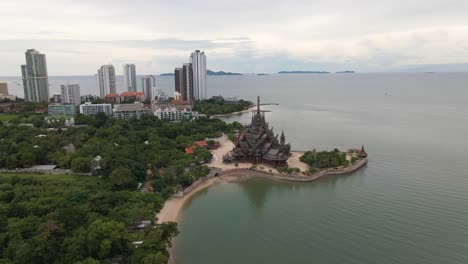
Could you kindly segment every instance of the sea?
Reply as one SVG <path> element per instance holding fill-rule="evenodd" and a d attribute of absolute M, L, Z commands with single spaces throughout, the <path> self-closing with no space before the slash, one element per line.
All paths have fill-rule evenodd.
<path fill-rule="evenodd" d="M 220 76 L 208 76 L 208 95 L 226 95 L 254 101 L 260 95 L 262 103 L 274 103 L 279 104 L 265 106 L 267 120 L 276 133 L 283 131 L 293 150 L 323 150 L 360 148 L 363 144 L 369 155 L 369 164 L 351 175 L 331 176 L 309 183 L 281 182 L 255 178 L 246 181 L 218 184 L 196 194 L 186 205 L 181 216 L 179 236 L 175 239 L 173 250 L 176 264 L 255 264 L 259 263 L 280 264 L 288 263 L 407 264 L 439 263 L 446 264 L 468 264 L 468 73 L 358 73 L 354 74 L 307 74 Z M 82 77 L 50 77 L 51 93 L 58 93 L 59 83 L 76 81 L 82 86 L 82 93 L 98 94 L 97 76 Z M 172 95 L 173 77 L 158 77 L 158 88 Z M 250 122 L 250 112 L 225 118 L 229 122 L 237 121 L 246 124 Z M 19 82 L 21 78 L 9 77 L 8 82 Z M 19 96 L 22 92 L 21 83 L 15 91 Z"/>

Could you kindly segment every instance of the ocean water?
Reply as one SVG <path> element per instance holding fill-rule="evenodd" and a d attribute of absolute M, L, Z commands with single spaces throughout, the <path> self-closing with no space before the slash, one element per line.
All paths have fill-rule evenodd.
<path fill-rule="evenodd" d="M 175 242 L 174 251 L 177 264 L 329 263 L 445 263 L 468 263 L 468 73 L 412 74 L 389 73 L 385 74 L 357 74 L 208 76 L 208 94 L 234 96 L 255 101 L 258 94 L 264 103 L 280 103 L 276 106 L 264 106 L 271 111 L 266 117 L 277 133 L 284 131 L 287 139 L 295 150 L 346 148 L 364 146 L 370 156 L 368 165 L 356 173 L 345 176 L 328 177 L 311 183 L 293 183 L 254 179 L 238 183 L 221 183 L 199 193 L 188 203 L 183 212 L 180 227 L 181 232 Z M 97 77 L 51 77 L 51 92 L 58 92 L 59 83 L 76 80 L 82 86 L 82 93 L 97 93 Z M 158 87 L 171 94 L 173 89 L 173 77 L 158 77 Z M 228 121 L 250 122 L 249 113 L 225 118 Z M 8 81 L 20 80 L 9 77 Z"/>
<path fill-rule="evenodd" d="M 225 183 L 214 186 L 196 195 L 184 209 L 180 225 L 181 233 L 175 242 L 174 252 L 176 264 L 295 263 L 413 263 L 468 263 L 468 128 L 468 74 L 455 73 L 451 74 L 363 74 L 237 76 L 209 78 L 210 93 L 233 95 L 253 100 L 259 94 L 264 102 L 280 104 L 263 108 L 272 110 L 266 117 L 277 133 L 283 130 L 293 149 L 302 150 L 360 147 L 363 143 L 370 156 L 369 163 L 365 168 L 351 175 L 324 178 L 312 183 L 292 183 L 255 179 L 237 183 Z M 243 114 L 225 119 L 248 123 L 251 115 Z"/>

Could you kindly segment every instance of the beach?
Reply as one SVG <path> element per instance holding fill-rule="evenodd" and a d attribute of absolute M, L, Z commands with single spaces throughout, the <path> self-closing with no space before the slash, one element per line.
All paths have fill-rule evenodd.
<path fill-rule="evenodd" d="M 240 174 L 232 174 L 230 175 L 222 176 L 208 179 L 189 192 L 184 194 L 182 197 L 178 197 L 174 196 L 169 199 L 165 202 L 164 206 L 157 215 L 156 213 L 157 223 L 169 222 L 170 221 L 174 222 L 178 222 L 181 212 L 186 202 L 192 198 L 196 193 L 202 190 L 210 187 L 216 184 L 223 182 L 233 182 L 243 180 L 250 178 L 251 177 L 246 175 Z"/>

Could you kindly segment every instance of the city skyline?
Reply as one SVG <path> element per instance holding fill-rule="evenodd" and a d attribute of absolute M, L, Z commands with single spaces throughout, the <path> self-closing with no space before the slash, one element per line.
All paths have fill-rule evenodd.
<path fill-rule="evenodd" d="M 224 1 L 202 1 L 202 3 L 152 2 L 138 0 L 131 3 L 124 1 L 48 1 L 25 1 L 1 1 L 0 6 L 0 27 L 2 31 L 0 56 L 4 59 L 0 69 L 0 76 L 18 76 L 17 65 L 22 63 L 23 57 L 17 54 L 33 46 L 48 55 L 49 75 L 55 76 L 92 74 L 95 68 L 104 63 L 116 65 L 118 76 L 122 70 L 121 65 L 129 61 L 137 65 L 141 74 L 149 74 L 171 72 L 173 67 L 185 60 L 187 52 L 200 48 L 210 55 L 210 69 L 246 73 L 271 73 L 283 70 L 354 70 L 360 72 L 384 72 L 426 68 L 430 65 L 439 65 L 439 69 L 468 70 L 468 3 L 464 1 L 417 0 L 409 2 L 400 0 L 392 1 L 386 0 L 377 2 L 362 0 L 358 3 L 334 1 L 294 1 L 290 2 L 266 1 L 228 3 Z M 40 20 L 33 30 L 29 26 Z M 48 8 L 38 13 L 44 6 Z M 197 14 L 197 19 L 193 19 L 193 14 Z M 176 16 L 178 23 L 173 23 Z"/>

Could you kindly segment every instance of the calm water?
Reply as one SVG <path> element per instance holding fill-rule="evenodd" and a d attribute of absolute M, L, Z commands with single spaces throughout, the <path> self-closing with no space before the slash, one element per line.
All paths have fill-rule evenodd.
<path fill-rule="evenodd" d="M 283 130 L 294 149 L 324 149 L 357 147 L 364 143 L 371 156 L 367 168 L 348 176 L 331 177 L 307 184 L 286 183 L 255 179 L 240 183 L 224 183 L 213 187 L 197 195 L 184 210 L 180 227 L 182 231 L 175 244 L 176 264 L 306 263 L 468 263 L 468 174 L 467 170 L 468 130 L 468 74 L 357 74 L 353 75 L 321 75 L 216 77 L 209 79 L 209 87 L 212 94 L 223 93 L 253 99 L 260 94 L 265 102 L 277 102 L 279 106 L 267 107 L 273 111 L 266 116 L 277 132 Z M 248 114 L 227 119 L 248 123 Z"/>
<path fill-rule="evenodd" d="M 387 74 L 228 76 L 208 78 L 209 94 L 232 95 L 252 100 L 259 94 L 264 102 L 279 102 L 279 106 L 264 107 L 273 111 L 266 116 L 278 134 L 283 129 L 288 140 L 296 150 L 358 147 L 363 143 L 371 156 L 367 167 L 349 176 L 330 177 L 311 183 L 287 183 L 256 179 L 240 183 L 225 183 L 214 186 L 196 195 L 183 212 L 180 236 L 176 239 L 175 251 L 177 264 L 331 263 L 468 263 L 468 74 L 455 73 L 451 74 Z M 67 80 L 77 80 L 86 93 L 97 93 L 97 80 L 93 77 L 51 77 L 51 91 L 58 91 L 58 84 Z M 172 77 L 158 78 L 159 87 L 169 92 L 173 89 Z M 227 120 L 249 123 L 249 115 L 238 115 Z"/>

